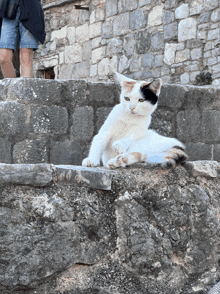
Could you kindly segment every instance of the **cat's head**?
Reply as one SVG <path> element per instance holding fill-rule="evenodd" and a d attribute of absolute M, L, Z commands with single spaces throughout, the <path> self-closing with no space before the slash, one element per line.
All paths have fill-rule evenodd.
<path fill-rule="evenodd" d="M 146 116 L 152 113 L 156 109 L 162 83 L 161 79 L 149 79 L 146 81 L 137 81 L 126 77 L 118 73 L 115 73 L 116 79 L 121 85 L 121 89 L 120 102 L 123 106 L 126 112 L 135 115 L 139 115 Z"/>

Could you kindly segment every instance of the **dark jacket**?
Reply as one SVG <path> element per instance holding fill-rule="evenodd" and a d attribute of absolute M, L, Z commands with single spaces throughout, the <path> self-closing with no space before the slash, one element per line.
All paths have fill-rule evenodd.
<path fill-rule="evenodd" d="M 44 15 L 40 0 L 19 0 L 20 8 L 20 17 L 19 19 L 27 30 L 29 30 L 33 35 L 39 42 L 44 43 L 46 34 L 45 31 Z M 17 0 L 0 0 L 0 16 L 1 20 L 5 17 L 6 17 L 10 19 L 16 18 L 15 17 L 13 13 L 13 6 L 16 5 Z M 0 24 L 1 26 L 1 22 L 0 20 Z"/>

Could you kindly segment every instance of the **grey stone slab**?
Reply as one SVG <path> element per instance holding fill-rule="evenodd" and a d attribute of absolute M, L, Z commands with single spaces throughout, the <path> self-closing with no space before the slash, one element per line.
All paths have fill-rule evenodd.
<path fill-rule="evenodd" d="M 70 133 L 73 138 L 78 141 L 84 141 L 89 140 L 93 137 L 94 127 L 94 111 L 92 107 L 90 106 L 85 106 L 81 107 L 76 107 L 76 108 L 72 116 L 72 124 L 71 128 Z"/>
<path fill-rule="evenodd" d="M 202 123 L 203 135 L 203 139 L 205 143 L 220 143 L 220 127 L 219 129 L 220 123 L 220 111 L 212 110 L 207 110 L 203 112 Z"/>
<path fill-rule="evenodd" d="M 109 20 L 109 21 L 104 22 L 102 26 L 102 38 L 104 39 L 108 39 L 113 37 L 113 20 Z"/>
<path fill-rule="evenodd" d="M 99 107 L 96 112 L 97 119 L 96 123 L 96 127 L 97 133 L 105 121 L 110 112 L 111 112 L 112 108 L 108 107 Z"/>
<path fill-rule="evenodd" d="M 152 50 L 155 51 L 163 51 L 164 49 L 164 37 L 162 33 L 155 33 L 152 35 L 151 42 Z"/>
<path fill-rule="evenodd" d="M 185 102 L 187 92 L 187 88 L 184 88 L 184 86 L 167 84 L 164 84 L 161 89 L 161 93 L 159 98 L 158 105 L 159 106 L 167 107 L 173 110 L 177 110 L 180 109 Z"/>
<path fill-rule="evenodd" d="M 85 60 L 87 61 L 78 62 L 80 63 L 75 64 L 74 73 L 73 75 L 75 79 L 86 78 L 90 75 L 90 67 L 91 65 L 90 60 Z"/>
<path fill-rule="evenodd" d="M 184 166 L 189 170 L 191 175 L 194 177 L 200 176 L 204 177 L 213 178 L 217 178 L 218 176 L 218 171 L 220 168 L 220 166 L 218 162 L 216 161 L 209 161 L 205 160 L 203 161 L 199 161 L 187 162 Z"/>
<path fill-rule="evenodd" d="M 91 168 L 79 166 L 57 165 L 56 164 L 57 182 L 60 184 L 66 184 L 71 185 L 82 186 L 96 189 L 107 190 L 111 190 L 112 176 L 113 172 L 108 170 L 103 170 L 96 168 Z"/>
<path fill-rule="evenodd" d="M 62 94 L 63 102 L 70 102 L 73 106 L 78 105 L 83 105 L 87 103 L 87 85 L 86 81 L 82 80 L 70 80 L 66 81 L 62 81 Z"/>
<path fill-rule="evenodd" d="M 200 15 L 200 20 L 199 18 L 200 23 L 207 23 L 209 21 L 210 17 L 210 13 L 209 12 L 205 12 L 207 13 L 204 13 Z"/>
<path fill-rule="evenodd" d="M 175 137 L 175 115 L 172 111 L 168 111 L 164 109 L 161 109 L 158 107 L 152 116 L 152 120 L 150 126 L 150 128 L 155 130 L 162 135 L 170 137 Z"/>
<path fill-rule="evenodd" d="M 114 105 L 117 100 L 118 103 L 118 90 L 115 84 L 108 83 L 102 84 L 104 83 L 88 83 L 89 96 L 89 100 L 92 104 L 95 102 L 102 103 L 102 106 L 110 106 Z"/>
<path fill-rule="evenodd" d="M 146 21 L 146 16 L 142 9 L 138 9 L 136 10 L 132 12 L 131 11 L 130 18 L 130 29 L 133 30 L 139 30 L 145 27 L 146 27 L 147 19 Z"/>
<path fill-rule="evenodd" d="M 68 126 L 68 114 L 66 108 L 58 106 L 39 106 L 33 105 L 32 107 L 31 105 L 31 110 L 30 123 L 31 131 L 38 134 L 50 134 L 48 133 L 57 134 L 66 134 Z"/>
<path fill-rule="evenodd" d="M 78 142 L 70 141 L 60 142 L 52 141 L 50 145 L 50 163 L 56 164 L 57 165 L 61 164 L 66 165 L 80 165 L 82 162 L 82 150 L 81 146 Z"/>
<path fill-rule="evenodd" d="M 165 11 L 163 15 L 163 22 L 164 24 L 168 24 L 174 21 L 174 13 L 172 11 L 166 10 Z"/>
<path fill-rule="evenodd" d="M 216 144 L 214 145 L 213 156 L 213 160 L 220 162 L 220 144 Z"/>
<path fill-rule="evenodd" d="M 142 64 L 143 67 L 146 68 L 151 68 L 153 64 L 154 60 L 154 57 L 152 53 L 147 53 L 143 55 Z"/>
<path fill-rule="evenodd" d="M 201 114 L 198 110 L 192 109 L 194 110 L 187 110 L 178 112 L 176 120 L 177 120 L 177 135 L 179 139 L 184 141 L 185 142 L 201 142 L 202 138 L 201 118 Z"/>
<path fill-rule="evenodd" d="M 123 44 L 123 49 L 126 55 L 127 56 L 129 57 L 134 54 L 135 48 L 136 43 L 134 34 L 128 34 L 128 35 L 124 37 Z"/>
<path fill-rule="evenodd" d="M 106 17 L 112 16 L 117 14 L 118 10 L 118 4 L 117 2 L 119 1 L 115 0 L 107 0 L 106 3 Z"/>
<path fill-rule="evenodd" d="M 124 35 L 129 32 L 129 12 L 125 12 L 117 16 L 116 17 L 113 24 L 113 31 L 116 36 Z"/>
<path fill-rule="evenodd" d="M 110 40 L 107 46 L 107 56 L 111 57 L 115 55 L 123 53 L 122 52 L 122 40 L 114 38 Z"/>
<path fill-rule="evenodd" d="M 186 145 L 186 152 L 188 156 L 189 161 L 204 160 L 211 160 L 212 158 L 212 147 L 210 144 L 200 143 L 193 143 L 187 142 Z"/>
<path fill-rule="evenodd" d="M 0 138 L 0 151 L 1 149 L 0 157 L 0 161 L 1 163 L 5 163 L 10 164 L 12 159 L 11 158 L 11 143 L 5 138 Z"/>
<path fill-rule="evenodd" d="M 139 31 L 136 35 L 136 52 L 139 54 L 143 54 L 147 53 L 150 47 L 151 43 L 151 36 L 147 29 L 143 31 Z"/>
<path fill-rule="evenodd" d="M 62 94 L 61 96 L 62 87 L 60 82 L 56 80 L 35 79 L 31 78 L 20 78 L 12 80 L 8 89 L 7 95 L 7 99 L 18 102 L 23 103 L 32 103 L 44 105 L 50 103 L 59 103 L 61 100 Z"/>
<path fill-rule="evenodd" d="M 178 26 L 176 22 L 173 23 L 169 24 L 168 24 L 164 26 L 164 39 L 167 41 L 171 41 L 171 40 L 173 41 L 178 39 Z"/>
<path fill-rule="evenodd" d="M 133 74 L 132 78 L 138 80 L 146 80 L 153 77 L 152 72 L 150 71 L 145 70 L 147 71 L 140 71 L 133 73 Z"/>
<path fill-rule="evenodd" d="M 40 187 L 46 186 L 48 184 L 52 181 L 52 178 L 53 166 L 49 164 L 0 164 L 0 184 L 3 185 L 15 185 L 13 184 L 22 185 L 28 185 Z"/>
<path fill-rule="evenodd" d="M 19 103 L 8 101 L 4 101 L 6 102 L 0 102 L 0 136 L 14 137 L 17 141 L 18 140 L 25 137 L 28 130 L 29 125 L 28 116 L 29 111 L 27 106 L 24 105 Z"/>
<path fill-rule="evenodd" d="M 137 0 L 118 0 L 118 9 L 119 13 L 121 13 L 127 11 L 132 11 L 136 9 L 138 5 L 137 2 Z"/>
<path fill-rule="evenodd" d="M 13 150 L 13 161 L 14 163 L 23 164 L 29 164 L 44 163 L 48 163 L 48 149 L 45 138 L 43 139 L 31 140 L 27 139 L 22 141 L 15 144 Z"/>

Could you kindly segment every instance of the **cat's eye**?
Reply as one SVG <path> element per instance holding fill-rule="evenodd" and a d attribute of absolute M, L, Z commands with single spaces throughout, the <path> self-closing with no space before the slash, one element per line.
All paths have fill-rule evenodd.
<path fill-rule="evenodd" d="M 125 97 L 123 98 L 127 101 L 130 101 L 130 98 L 129 97 Z"/>
<path fill-rule="evenodd" d="M 146 100 L 141 98 L 140 97 L 139 102 L 144 102 Z"/>

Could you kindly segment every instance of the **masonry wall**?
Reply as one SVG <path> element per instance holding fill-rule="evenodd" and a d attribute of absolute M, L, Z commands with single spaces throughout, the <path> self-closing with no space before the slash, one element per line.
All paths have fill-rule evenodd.
<path fill-rule="evenodd" d="M 119 88 L 113 83 L 94 83 L 81 80 L 49 80 L 21 78 L 1 80 L 0 85 L 0 163 L 45 163 L 81 165 L 82 159 L 87 156 L 92 138 L 96 134 L 114 105 L 119 102 Z M 203 87 L 176 85 L 164 84 L 162 88 L 157 110 L 153 115 L 151 127 L 166 136 L 178 138 L 186 144 L 189 160 L 215 160 L 220 161 L 220 89 L 212 86 Z"/>
<path fill-rule="evenodd" d="M 35 63 L 34 67 L 36 76 L 42 76 L 41 70 L 53 67 L 57 78 L 65 79 L 82 78 L 92 81 L 107 81 L 111 80 L 112 71 L 117 71 L 136 79 L 142 79 L 152 77 L 161 77 L 165 83 L 179 83 L 183 84 L 210 83 L 218 85 L 220 81 L 220 38 L 220 5 L 219 0 L 194 0 L 190 1 L 166 0 L 134 0 L 130 1 L 118 0 L 66 1 L 62 0 L 56 1 L 43 1 L 46 24 L 47 37 L 46 41 L 35 54 Z M 79 4 L 88 10 L 75 8 L 75 4 Z M 207 74 L 212 74 L 213 82 Z M 52 7 L 50 3 L 59 3 Z"/>

